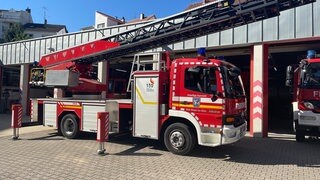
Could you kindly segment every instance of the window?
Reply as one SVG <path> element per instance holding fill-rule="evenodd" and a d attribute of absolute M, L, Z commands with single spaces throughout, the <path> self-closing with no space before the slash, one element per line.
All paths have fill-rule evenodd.
<path fill-rule="evenodd" d="M 217 91 L 217 81 L 214 67 L 204 67 L 198 66 L 196 67 L 191 67 L 186 69 L 185 72 L 185 88 L 194 91 L 201 92 L 209 94 L 215 94 Z"/>
<path fill-rule="evenodd" d="M 12 86 L 19 87 L 20 83 L 20 69 L 16 67 L 8 67 L 8 66 L 3 68 L 3 76 L 2 78 L 3 86 Z"/>
<path fill-rule="evenodd" d="M 245 95 L 245 94 L 242 83 L 240 79 L 240 69 L 238 68 L 233 67 L 228 69 L 227 67 L 222 67 L 221 69 L 223 78 L 224 80 L 224 85 L 226 96 L 226 97 L 231 98 L 235 98 L 244 97 Z"/>
<path fill-rule="evenodd" d="M 318 87 L 320 86 L 320 63 L 311 63 L 307 65 L 301 73 L 302 73 L 302 85 L 303 87 L 307 87 L 311 88 Z"/>
<path fill-rule="evenodd" d="M 97 28 L 104 28 L 105 27 L 105 23 L 101 23 L 97 25 Z"/>

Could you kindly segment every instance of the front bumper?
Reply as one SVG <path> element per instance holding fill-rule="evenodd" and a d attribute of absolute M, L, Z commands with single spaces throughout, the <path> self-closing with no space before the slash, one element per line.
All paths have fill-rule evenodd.
<path fill-rule="evenodd" d="M 237 127 L 235 127 L 232 125 L 225 125 L 223 129 L 222 139 L 221 144 L 228 144 L 233 143 L 239 140 L 245 136 L 247 129 L 247 122 L 243 123 L 243 124 Z"/>
<path fill-rule="evenodd" d="M 214 146 L 218 146 L 220 145 L 233 143 L 239 140 L 245 136 L 247 129 L 247 122 L 245 121 L 246 122 L 237 127 L 235 127 L 232 125 L 224 125 L 224 126 L 220 133 L 200 133 L 200 138 L 199 145 L 214 147 Z"/>
<path fill-rule="evenodd" d="M 299 111 L 298 114 L 298 124 L 304 126 L 320 126 L 320 114 L 317 114 L 311 111 Z"/>

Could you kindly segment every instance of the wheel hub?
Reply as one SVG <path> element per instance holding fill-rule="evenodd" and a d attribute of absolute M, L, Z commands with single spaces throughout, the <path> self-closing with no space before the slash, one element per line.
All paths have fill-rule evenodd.
<path fill-rule="evenodd" d="M 71 119 L 67 119 L 64 126 L 65 129 L 67 134 L 71 134 L 74 130 L 75 126 L 74 128 L 74 124 L 72 120 Z"/>
<path fill-rule="evenodd" d="M 180 132 L 176 132 L 178 131 L 174 132 L 170 135 L 170 141 L 173 147 L 177 149 L 183 147 L 183 146 L 185 143 L 185 139 L 184 135 Z"/>

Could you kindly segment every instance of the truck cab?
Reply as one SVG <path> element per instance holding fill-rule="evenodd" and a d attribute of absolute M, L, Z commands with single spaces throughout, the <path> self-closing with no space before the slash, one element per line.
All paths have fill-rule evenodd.
<path fill-rule="evenodd" d="M 240 70 L 228 62 L 217 59 L 209 59 L 202 57 L 190 58 L 177 59 L 172 62 L 170 77 L 170 91 L 169 114 L 170 118 L 176 118 L 187 119 L 190 123 L 189 128 L 194 130 L 196 139 L 199 145 L 208 146 L 217 146 L 232 143 L 241 139 L 246 134 L 246 100 L 244 90 L 240 76 Z M 181 130 L 178 129 L 169 133 L 165 133 L 165 142 L 168 149 L 179 149 L 179 143 L 175 142 L 179 140 L 183 142 L 187 141 Z M 166 142 L 167 138 L 170 142 Z"/>

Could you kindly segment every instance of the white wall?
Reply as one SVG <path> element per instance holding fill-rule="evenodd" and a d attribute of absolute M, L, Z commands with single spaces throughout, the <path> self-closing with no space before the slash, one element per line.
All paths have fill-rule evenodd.
<path fill-rule="evenodd" d="M 103 27 L 115 26 L 113 25 L 118 25 L 118 22 L 113 20 L 113 18 L 111 18 L 105 15 L 98 12 L 96 12 L 95 15 L 95 27 L 96 29 L 100 28 L 104 28 L 102 27 L 98 27 L 98 25 L 103 23 L 106 25 Z"/>

